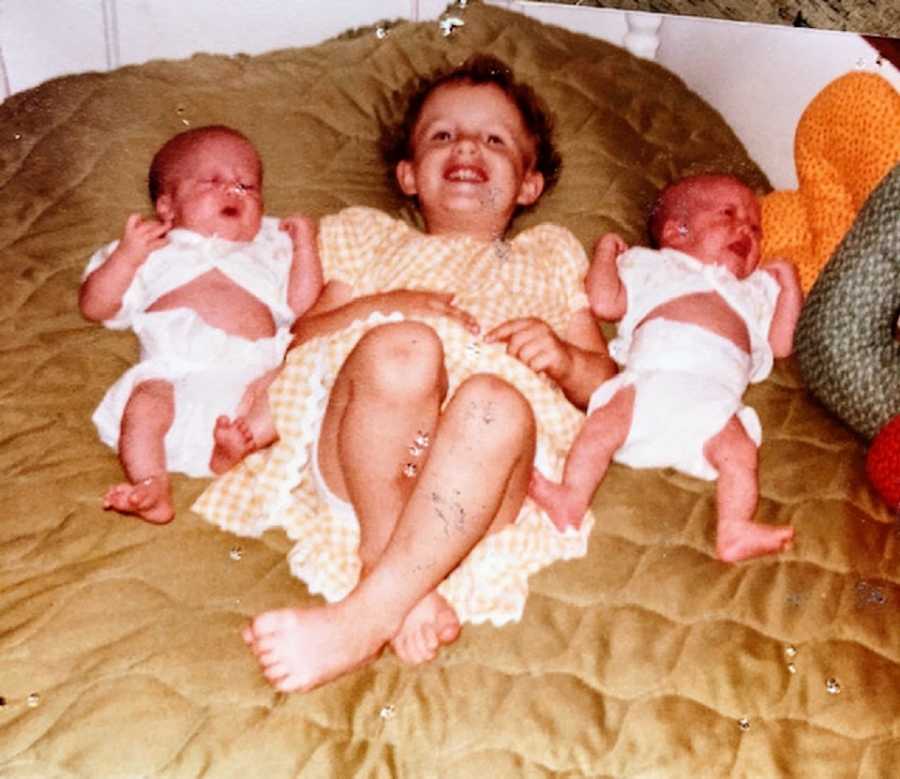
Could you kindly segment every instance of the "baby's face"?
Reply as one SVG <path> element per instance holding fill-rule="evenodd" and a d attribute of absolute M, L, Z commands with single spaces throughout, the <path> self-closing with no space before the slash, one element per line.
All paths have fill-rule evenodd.
<path fill-rule="evenodd" d="M 260 229 L 263 212 L 261 192 L 261 164 L 255 149 L 243 139 L 228 135 L 212 135 L 199 141 L 177 162 L 177 170 L 167 175 L 163 193 L 157 198 L 156 208 L 158 216 L 164 221 L 171 220 L 173 226 L 188 229 L 205 236 L 217 236 L 230 241 L 251 241 Z"/>
<path fill-rule="evenodd" d="M 696 258 L 705 263 L 725 266 L 738 278 L 744 278 L 752 273 L 759 264 L 762 232 L 759 203 L 752 191 L 739 182 L 722 178 L 691 188 L 686 195 L 690 200 L 687 217 L 679 220 L 672 238 L 667 244 Z"/>
<path fill-rule="evenodd" d="M 517 106 L 500 88 L 492 84 L 475 85 L 462 82 L 446 84 L 434 91 L 425 102 L 412 134 L 412 159 L 398 164 L 397 176 L 402 190 L 408 195 L 416 195 L 430 232 L 438 223 L 458 224 L 459 232 L 469 232 L 465 226 L 490 219 L 501 236 L 517 206 L 532 204 L 543 189 L 543 176 L 533 169 L 535 143 L 525 126 Z"/>

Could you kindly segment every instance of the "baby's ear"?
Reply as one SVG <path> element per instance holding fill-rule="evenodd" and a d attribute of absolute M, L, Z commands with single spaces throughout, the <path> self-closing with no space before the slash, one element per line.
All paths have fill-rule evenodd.
<path fill-rule="evenodd" d="M 544 188 L 544 178 L 542 173 L 536 170 L 530 170 L 525 175 L 518 194 L 517 205 L 529 206 L 536 202 L 542 193 Z"/>
<path fill-rule="evenodd" d="M 687 233 L 683 226 L 678 220 L 670 218 L 665 221 L 659 234 L 659 246 L 662 247 L 668 246 L 676 248 L 686 240 Z"/>
<path fill-rule="evenodd" d="M 406 195 L 411 197 L 417 194 L 417 189 L 415 177 L 415 171 L 413 163 L 408 160 L 402 160 L 396 165 L 395 174 L 401 191 Z"/>
<path fill-rule="evenodd" d="M 163 222 L 169 221 L 173 217 L 172 197 L 168 194 L 164 193 L 159 195 L 155 204 L 155 211 L 158 218 Z"/>

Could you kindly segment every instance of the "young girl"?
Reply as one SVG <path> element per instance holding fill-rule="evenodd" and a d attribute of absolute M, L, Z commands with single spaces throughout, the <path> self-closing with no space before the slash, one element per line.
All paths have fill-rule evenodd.
<path fill-rule="evenodd" d="M 590 521 L 578 532 L 561 535 L 525 496 L 534 459 L 557 471 L 582 418 L 566 399 L 583 408 L 593 387 L 615 371 L 582 289 L 588 261 L 574 235 L 555 225 L 541 225 L 506 241 L 505 234 L 516 209 L 534 204 L 554 177 L 557 166 L 548 119 L 532 91 L 514 81 L 507 67 L 495 59 L 479 58 L 424 84 L 411 101 L 394 157 L 397 182 L 405 194 L 416 199 L 427 229 L 424 234 L 373 209 L 351 208 L 321 221 L 318 245 L 328 283 L 317 308 L 298 325 L 298 343 L 268 395 L 279 440 L 270 450 L 250 456 L 202 495 L 195 508 L 218 525 L 251 535 L 278 523 L 298 542 L 290 557 L 293 570 L 332 603 L 320 608 L 278 610 L 257 616 L 243 634 L 269 680 L 279 690 L 310 689 L 375 657 L 387 641 L 406 662 L 422 662 L 457 636 L 461 620 L 505 622 L 522 614 L 529 574 L 557 559 L 585 554 Z"/>
<path fill-rule="evenodd" d="M 109 488 L 103 507 L 133 514 L 155 524 L 173 519 L 168 472 L 178 471 L 197 476 L 210 475 L 213 423 L 218 415 L 235 413 L 248 385 L 280 364 L 290 339 L 289 325 L 312 304 L 322 288 L 322 277 L 308 221 L 299 217 L 280 222 L 263 216 L 261 158 L 243 134 L 220 125 L 184 131 L 169 140 L 155 155 L 149 173 L 150 193 L 157 219 L 145 219 L 135 213 L 127 219 L 123 237 L 94 253 L 86 269 L 78 300 L 84 317 L 115 329 L 132 328 L 141 342 L 141 360 L 112 386 L 92 417 L 104 442 L 117 450 L 128 481 Z"/>

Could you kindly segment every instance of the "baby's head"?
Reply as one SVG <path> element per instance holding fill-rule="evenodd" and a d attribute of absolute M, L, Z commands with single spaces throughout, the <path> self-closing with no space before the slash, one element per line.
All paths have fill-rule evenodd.
<path fill-rule="evenodd" d="M 744 278 L 755 270 L 760 260 L 761 217 L 759 205 L 754 192 L 736 177 L 719 174 L 703 174 L 685 178 L 670 184 L 661 191 L 651 212 L 649 223 L 650 234 L 656 246 L 673 248 L 688 254 L 705 263 L 725 266 L 738 278 Z"/>
<path fill-rule="evenodd" d="M 470 58 L 462 66 L 416 83 L 402 122 L 384 135 L 385 156 L 403 193 L 416 198 L 430 233 L 456 232 L 496 238 L 502 236 L 517 208 L 533 205 L 542 193 L 554 184 L 559 175 L 560 159 L 552 143 L 552 120 L 542 101 L 529 86 L 517 82 L 509 68 L 496 58 L 481 55 Z"/>
<path fill-rule="evenodd" d="M 158 217 L 173 226 L 188 229 L 205 236 L 215 235 L 230 241 L 251 241 L 260 229 L 263 212 L 261 190 L 263 173 L 261 160 L 253 145 L 243 134 L 229 127 L 215 125 L 188 130 L 173 137 L 160 148 L 153 159 L 149 174 L 149 191 Z"/>

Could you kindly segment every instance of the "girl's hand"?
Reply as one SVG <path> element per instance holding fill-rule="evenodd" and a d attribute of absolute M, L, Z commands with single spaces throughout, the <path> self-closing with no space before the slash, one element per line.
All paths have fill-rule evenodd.
<path fill-rule="evenodd" d="M 573 360 L 565 343 L 545 321 L 535 318 L 520 318 L 507 321 L 490 331 L 484 339 L 488 342 L 501 342 L 506 343 L 508 354 L 526 365 L 537 373 L 544 373 L 559 384 L 572 370 Z"/>
<path fill-rule="evenodd" d="M 126 221 L 123 236 L 117 248 L 119 253 L 136 264 L 142 264 L 147 258 L 151 252 L 168 244 L 167 235 L 172 226 L 171 220 L 163 222 L 156 219 L 146 219 L 137 213 L 132 213 Z"/>
<path fill-rule="evenodd" d="M 407 316 L 442 316 L 454 319 L 473 334 L 479 334 L 480 328 L 476 319 L 469 313 L 452 304 L 454 293 L 448 293 L 422 290 L 402 289 L 378 294 L 379 308 L 384 311 L 390 311 L 397 310 Z"/>

